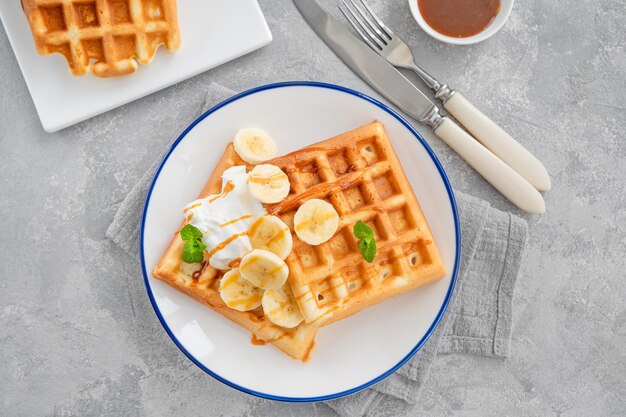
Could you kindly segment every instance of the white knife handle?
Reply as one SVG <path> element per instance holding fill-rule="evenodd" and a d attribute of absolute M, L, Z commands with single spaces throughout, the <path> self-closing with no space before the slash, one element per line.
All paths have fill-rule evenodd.
<path fill-rule="evenodd" d="M 540 191 L 548 191 L 551 187 L 550 177 L 546 169 L 540 161 L 518 142 L 473 105 L 463 96 L 459 92 L 455 92 L 444 104 L 445 108 L 477 139 L 490 150 Z"/>
<path fill-rule="evenodd" d="M 529 213 L 541 214 L 545 212 L 545 203 L 542 196 L 531 184 L 462 129 L 450 119 L 446 117 L 440 125 L 433 132 L 444 141 L 501 193 L 519 208 Z"/>

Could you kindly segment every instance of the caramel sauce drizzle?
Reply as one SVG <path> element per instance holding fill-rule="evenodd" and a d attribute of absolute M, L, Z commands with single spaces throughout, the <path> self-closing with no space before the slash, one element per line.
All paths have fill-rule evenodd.
<path fill-rule="evenodd" d="M 242 216 L 219 225 L 220 227 L 224 227 L 231 224 L 253 217 L 253 215 L 246 215 Z"/>
<path fill-rule="evenodd" d="M 233 235 L 216 246 L 208 253 L 208 257 L 211 258 L 214 254 L 223 249 L 229 244 L 233 241 L 242 236 L 247 235 L 247 232 L 241 232 L 243 233 L 238 233 Z"/>
<path fill-rule="evenodd" d="M 285 310 L 286 312 L 285 307 L 286 307 L 290 304 L 290 300 L 288 299 L 280 303 L 276 308 L 271 310 L 266 313 L 276 318 L 280 317 L 284 317 L 286 315 Z M 279 316 L 275 313 L 282 313 L 280 312 L 284 313 Z"/>
<path fill-rule="evenodd" d="M 228 262 L 228 267 L 232 269 L 233 269 L 239 266 L 239 265 L 241 261 L 241 257 L 234 259 L 229 263 Z"/>
<path fill-rule="evenodd" d="M 248 263 L 253 264 L 257 262 L 259 258 L 258 254 L 257 256 L 252 257 L 248 257 L 247 260 Z"/>
<path fill-rule="evenodd" d="M 249 256 L 247 259 L 247 263 L 250 264 L 254 264 L 258 262 L 259 256 L 257 255 L 255 256 Z M 265 284 L 265 283 L 263 280 L 260 285 L 262 288 Z M 271 274 L 276 272 L 277 271 L 271 271 L 268 275 L 272 276 L 271 275 Z"/>
<path fill-rule="evenodd" d="M 205 269 L 207 264 L 207 261 L 203 261 L 201 264 L 200 269 L 196 271 L 193 272 L 192 277 L 193 279 L 197 279 L 201 276 Z"/>
<path fill-rule="evenodd" d="M 405 241 L 401 242 L 395 242 L 379 247 L 378 250 L 381 251 L 396 246 L 410 244 L 409 248 L 404 251 L 400 256 L 393 256 L 379 261 L 372 264 L 367 264 L 366 266 L 369 270 L 375 266 L 384 266 L 392 263 L 413 253 L 418 252 L 420 241 L 416 241 L 408 242 Z M 354 264 L 347 264 L 333 272 L 344 275 L 348 278 L 358 274 Z M 429 241 L 424 241 L 425 245 L 431 242 Z M 299 301 L 305 294 L 297 298 Z"/>
<path fill-rule="evenodd" d="M 264 317 L 264 315 L 261 315 L 260 317 L 254 314 L 249 313 L 248 316 L 248 318 L 252 321 L 259 323 L 260 323 L 263 321 Z"/>
<path fill-rule="evenodd" d="M 254 235 L 255 234 L 257 229 L 261 223 L 261 218 L 266 215 L 262 215 L 264 216 L 261 216 L 252 223 L 249 229 L 249 233 L 250 235 Z"/>
<path fill-rule="evenodd" d="M 234 191 L 235 186 L 233 182 L 229 180 L 224 187 L 221 193 L 216 196 L 212 197 L 214 198 L 209 199 L 209 203 L 211 203 L 220 198 L 222 198 L 229 194 L 233 189 Z"/>
<path fill-rule="evenodd" d="M 216 200 L 225 196 L 232 191 L 235 187 L 234 183 L 233 182 L 229 180 L 224 187 L 224 188 L 221 193 L 215 196 L 208 200 L 209 202 L 210 203 Z M 184 208 L 183 213 L 186 213 L 185 214 L 189 211 L 202 205 L 202 202 L 198 202 Z M 192 217 L 190 216 L 187 218 L 189 219 Z"/>
<path fill-rule="evenodd" d="M 279 271 L 285 267 L 285 266 L 286 265 L 282 264 L 277 266 L 276 267 L 269 271 L 269 275 L 271 276 L 275 274 Z"/>
<path fill-rule="evenodd" d="M 267 276 L 271 277 L 272 276 L 282 269 L 286 265 L 282 264 L 275 267 L 268 272 Z M 251 263 L 252 264 L 256 263 L 258 260 L 258 256 L 253 256 L 255 257 L 248 258 L 247 262 Z M 261 287 L 265 287 L 266 281 L 262 281 L 260 285 Z"/>
<path fill-rule="evenodd" d="M 201 206 L 202 203 L 200 202 L 193 204 L 192 205 L 185 208 L 184 208 L 183 212 L 186 213 L 190 210 L 191 210 L 197 207 Z"/>
<path fill-rule="evenodd" d="M 341 172 L 341 174 L 344 174 L 354 172 L 356 168 L 355 168 L 354 164 L 350 164 L 345 171 Z"/>
<path fill-rule="evenodd" d="M 281 239 L 285 236 L 286 232 L 284 229 L 281 229 L 277 234 L 269 239 L 266 244 L 269 247 L 276 241 Z"/>
<path fill-rule="evenodd" d="M 303 173 L 316 173 L 318 172 L 320 168 L 317 164 L 318 163 L 311 163 L 313 164 L 306 165 L 302 167 L 299 168 L 298 172 Z"/>
<path fill-rule="evenodd" d="M 263 345 L 267 344 L 267 341 L 264 340 L 259 338 L 254 334 L 252 334 L 251 341 L 252 344 L 255 345 Z"/>
<path fill-rule="evenodd" d="M 294 162 L 300 162 L 310 159 L 308 155 L 310 153 L 329 153 L 343 149 L 345 147 L 325 146 L 309 146 L 285 155 L 280 159 L 288 159 Z"/>
<path fill-rule="evenodd" d="M 378 265 L 382 266 L 387 265 L 394 262 L 399 259 L 403 258 L 409 255 L 409 254 L 417 252 L 419 250 L 418 241 L 414 242 L 412 242 L 409 247 L 405 252 L 398 256 L 393 256 L 383 260 L 378 263 Z"/>
<path fill-rule="evenodd" d="M 363 209 L 366 210 L 370 210 L 380 214 L 386 212 L 386 208 L 382 206 L 375 205 L 373 206 L 368 206 Z"/>
<path fill-rule="evenodd" d="M 287 211 L 300 205 L 302 201 L 305 201 L 310 198 L 316 196 L 329 194 L 330 192 L 342 191 L 353 186 L 361 181 L 364 173 L 357 172 L 355 173 L 351 173 L 338 179 L 332 183 L 323 183 L 317 186 L 314 186 L 304 192 L 299 194 L 296 198 L 292 198 L 270 206 L 266 208 L 270 214 L 274 214 Z"/>
<path fill-rule="evenodd" d="M 242 299 L 244 300 L 237 300 L 231 301 L 231 305 L 236 306 L 240 306 L 244 305 L 245 306 L 249 306 L 250 300 L 246 299 Z M 260 294 L 259 296 L 255 301 L 259 302 L 257 301 L 261 298 Z"/>
<path fill-rule="evenodd" d="M 250 175 L 247 182 L 251 183 L 264 184 L 268 184 L 272 182 L 281 180 L 282 179 L 287 177 L 285 173 L 281 171 L 281 172 L 266 177 L 264 176 L 256 176 Z"/>
<path fill-rule="evenodd" d="M 295 228 L 296 231 L 301 231 L 308 228 L 309 227 L 313 224 L 313 220 L 306 220 L 297 225 Z M 334 213 L 329 213 L 321 219 L 320 223 L 325 222 L 328 220 L 332 219 L 334 216 L 335 218 Z"/>
<path fill-rule="evenodd" d="M 249 235 L 253 235 L 256 233 L 257 229 L 261 223 L 264 216 L 268 216 L 268 214 L 264 214 L 266 215 L 261 216 L 256 220 L 253 222 L 249 229 Z M 276 241 L 283 238 L 285 235 L 286 231 L 282 228 L 277 234 L 269 239 L 266 244 L 269 247 Z"/>
<path fill-rule="evenodd" d="M 325 165 L 319 164 L 316 160 L 310 164 L 299 167 L 294 172 L 301 173 L 316 173 L 322 169 L 329 170 L 331 169 L 330 165 Z M 353 163 L 342 170 L 340 169 L 336 170 L 337 174 L 342 175 L 349 173 L 354 172 L 356 168 Z M 290 171 L 293 172 L 294 170 Z"/>

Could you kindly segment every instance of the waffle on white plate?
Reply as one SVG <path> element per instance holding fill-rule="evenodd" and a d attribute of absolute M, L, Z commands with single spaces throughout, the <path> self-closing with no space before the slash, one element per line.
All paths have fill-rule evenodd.
<path fill-rule="evenodd" d="M 174 51 L 180 47 L 180 36 L 178 24 L 176 0 L 22 0 L 22 5 L 30 26 L 37 50 L 42 56 L 60 52 L 66 59 L 72 74 L 78 76 L 91 72 L 98 77 L 115 77 L 130 74 L 137 70 L 137 62 L 146 65 L 150 63 L 160 45 L 164 45 L 169 50 Z"/>
<path fill-rule="evenodd" d="M 289 179 L 289 193 L 281 202 L 263 205 L 267 213 L 283 220 L 292 234 L 293 246 L 285 261 L 289 269 L 288 282 L 305 321 L 293 329 L 286 329 L 271 323 L 261 307 L 244 313 L 227 307 L 220 296 L 219 281 L 223 273 L 211 267 L 205 258 L 203 263 L 189 264 L 181 261 L 183 242 L 177 232 L 153 272 L 154 276 L 204 304 L 248 330 L 257 338 L 273 344 L 294 358 L 304 360 L 309 357 L 317 328 L 349 316 L 386 299 L 443 277 L 445 269 L 429 227 L 382 124 L 376 121 L 369 124 L 283 156 L 263 162 L 280 168 Z M 294 230 L 294 214 L 304 203 L 313 200 L 321 200 L 330 204 L 338 214 L 338 227 L 328 241 L 315 245 L 304 243 Z M 236 165 L 244 165 L 248 171 L 253 167 L 241 159 L 230 142 L 201 193 L 202 198 L 222 190 L 222 172 Z M 364 259 L 352 228 L 360 220 L 370 227 L 377 244 L 377 254 L 371 263 Z"/>

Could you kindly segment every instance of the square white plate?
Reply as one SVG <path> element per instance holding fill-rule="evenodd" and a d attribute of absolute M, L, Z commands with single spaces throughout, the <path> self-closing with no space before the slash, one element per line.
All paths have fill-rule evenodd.
<path fill-rule="evenodd" d="M 272 35 L 256 0 L 178 0 L 178 13 L 181 36 L 181 48 L 173 54 L 160 47 L 151 65 L 141 66 L 138 71 L 126 77 L 107 79 L 101 79 L 89 74 L 82 77 L 75 77 L 70 74 L 65 58 L 61 55 L 41 56 L 36 51 L 30 29 L 19 0 L 1 0 L 0 5 L 0 17 L 18 61 L 44 129 L 49 132 L 54 132 L 152 93 L 203 72 L 268 44 L 272 39 Z"/>

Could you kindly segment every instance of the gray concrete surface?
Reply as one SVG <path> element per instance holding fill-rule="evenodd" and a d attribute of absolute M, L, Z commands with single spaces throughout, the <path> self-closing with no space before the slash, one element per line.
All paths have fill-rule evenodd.
<path fill-rule="evenodd" d="M 345 85 L 377 96 L 336 59 L 304 24 L 289 0 L 261 0 L 261 4 L 275 37 L 272 45 L 175 86 L 55 134 L 44 133 L 4 31 L 0 30 L 0 323 L 0 415 L 5 416 L 123 416 L 183 416 L 333 415 L 325 406 L 275 404 L 236 392 L 205 375 L 180 353 L 162 329 L 147 299 L 137 264 L 103 236 L 121 199 L 202 99 L 204 87 L 214 80 L 238 91 L 269 82 L 299 79 L 321 80 Z M 385 20 L 413 45 L 423 65 L 461 91 L 516 136 L 546 163 L 555 187 L 546 196 L 548 213 L 530 218 L 530 242 L 516 292 L 512 355 L 506 362 L 466 356 L 439 357 L 415 415 L 442 416 L 626 416 L 626 68 L 625 37 L 626 7 L 623 0 L 518 0 L 509 21 L 500 33 L 482 44 L 459 48 L 438 43 L 421 32 L 410 16 L 405 0 L 371 2 Z M 426 129 L 417 126 L 439 156 L 456 188 L 483 198 L 502 209 L 517 212 L 461 160 Z"/>

